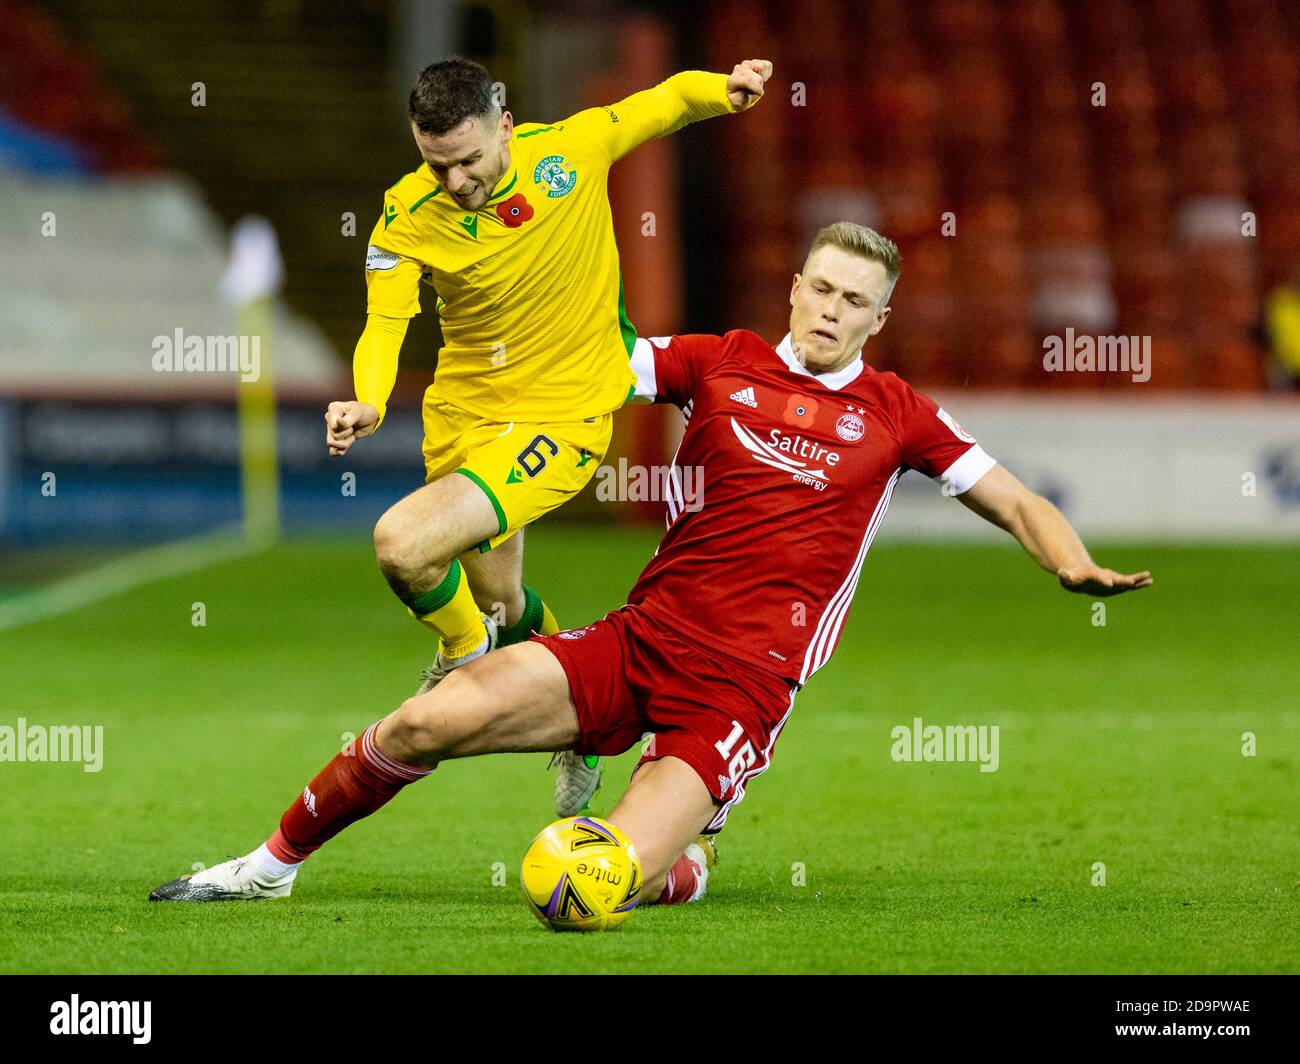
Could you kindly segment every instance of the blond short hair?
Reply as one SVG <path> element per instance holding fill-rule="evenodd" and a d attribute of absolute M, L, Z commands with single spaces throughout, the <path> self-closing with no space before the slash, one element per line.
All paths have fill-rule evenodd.
<path fill-rule="evenodd" d="M 816 234 L 808 252 L 809 259 L 820 247 L 833 246 L 847 252 L 881 264 L 886 269 L 887 285 L 881 305 L 886 305 L 901 273 L 901 254 L 897 246 L 885 236 L 865 226 L 850 221 L 839 221 L 824 227 Z"/>

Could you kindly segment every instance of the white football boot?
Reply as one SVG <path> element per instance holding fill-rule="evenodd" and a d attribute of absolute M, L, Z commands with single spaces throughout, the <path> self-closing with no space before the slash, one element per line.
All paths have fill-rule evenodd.
<path fill-rule="evenodd" d="M 187 875 L 160 885 L 150 892 L 149 901 L 212 902 L 288 898 L 297 872 L 296 866 L 280 878 L 271 879 L 262 874 L 254 861 L 245 857 L 232 859 L 192 875 Z"/>
<path fill-rule="evenodd" d="M 561 751 L 553 754 L 548 767 L 559 766 L 554 795 L 556 816 L 561 819 L 581 815 L 587 812 L 590 801 L 601 785 L 601 772 L 598 755 L 581 755 L 572 751 Z"/>
<path fill-rule="evenodd" d="M 495 619 L 486 615 L 481 615 L 487 631 L 487 647 L 479 653 L 451 664 L 447 663 L 441 651 L 433 663 L 422 671 L 422 683 L 416 693 L 418 697 L 431 690 L 456 668 L 497 649 L 499 641 L 499 629 Z"/>

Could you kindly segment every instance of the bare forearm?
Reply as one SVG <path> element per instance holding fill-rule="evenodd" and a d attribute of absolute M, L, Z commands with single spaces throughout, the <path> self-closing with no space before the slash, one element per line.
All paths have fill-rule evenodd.
<path fill-rule="evenodd" d="M 1055 506 L 1047 499 L 1032 493 L 1022 500 L 1008 529 L 1041 568 L 1056 575 L 1060 570 L 1093 564 L 1091 557 L 1074 529 Z"/>
<path fill-rule="evenodd" d="M 1040 567 L 1056 575 L 1062 587 L 1074 593 L 1107 596 L 1152 586 L 1150 571 L 1128 574 L 1119 573 L 1096 565 L 1073 528 L 1052 503 L 1029 490 L 1002 466 L 995 464 L 970 488 L 957 496 L 965 506 L 984 519 L 1013 535 Z"/>

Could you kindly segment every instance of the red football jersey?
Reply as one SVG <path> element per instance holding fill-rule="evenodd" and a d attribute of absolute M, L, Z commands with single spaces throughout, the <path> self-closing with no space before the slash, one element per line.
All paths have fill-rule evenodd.
<path fill-rule="evenodd" d="M 895 482 L 909 468 L 942 480 L 947 494 L 964 493 L 996 463 L 944 410 L 892 373 L 875 371 L 858 359 L 833 374 L 814 375 L 795 358 L 788 336 L 775 348 L 750 331 L 736 330 L 722 336 L 688 335 L 637 340 L 632 357 L 639 399 L 672 402 L 681 408 L 687 423 L 668 486 L 667 534 L 628 597 L 629 603 L 698 643 L 802 684 L 830 658 L 840 635 L 867 551 L 884 517 Z"/>

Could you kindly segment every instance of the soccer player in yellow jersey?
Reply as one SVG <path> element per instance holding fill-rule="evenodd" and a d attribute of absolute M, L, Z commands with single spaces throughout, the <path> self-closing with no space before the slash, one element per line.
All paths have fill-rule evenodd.
<path fill-rule="evenodd" d="M 453 669 L 495 648 L 559 630 L 544 602 L 522 582 L 523 528 L 578 493 L 600 464 L 611 438 L 612 415 L 635 391 L 629 357 L 636 334 L 626 315 L 605 177 L 612 164 L 640 144 L 703 118 L 744 110 L 759 98 L 773 67 L 767 60 L 745 60 L 728 75 L 688 70 L 610 106 L 592 108 L 551 124 L 520 124 L 497 104 L 488 72 L 477 64 L 457 57 L 422 70 L 410 97 L 410 125 L 424 164 L 389 188 L 367 252 L 368 317 L 354 356 L 355 401 L 330 403 L 326 416 L 329 452 L 339 456 L 382 424 L 409 318 L 418 313 L 421 279 L 435 288 L 444 344 L 423 407 L 426 485 L 389 508 L 375 527 L 376 555 L 383 574 L 408 611 L 442 638 L 438 657 L 425 674 L 424 692 Z M 585 806 L 600 780 L 594 760 L 563 753 L 556 788 L 556 814 L 573 815 Z"/>

